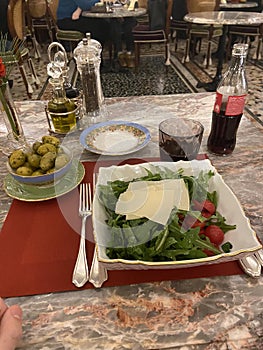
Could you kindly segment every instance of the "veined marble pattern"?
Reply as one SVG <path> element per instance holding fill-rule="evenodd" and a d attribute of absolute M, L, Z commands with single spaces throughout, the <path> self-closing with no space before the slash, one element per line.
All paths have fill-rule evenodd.
<path fill-rule="evenodd" d="M 24 337 L 18 350 L 87 350 L 151 350 L 155 349 L 206 350 L 258 350 L 263 348 L 263 305 L 262 300 L 263 278 L 252 279 L 244 275 L 236 276 L 205 278 L 144 284 L 71 292 L 56 293 L 7 299 L 8 304 L 18 303 L 23 307 L 24 317 Z M 262 143 L 263 127 L 246 113 L 239 128 L 236 148 L 231 156 L 225 157 L 209 156 L 214 165 L 237 196 L 259 237 L 263 240 L 262 199 L 263 188 L 262 159 Z M 152 142 L 133 156 L 141 158 L 158 155 L 158 125 L 160 121 L 171 116 L 181 117 L 188 115 L 200 120 L 206 127 L 201 152 L 206 152 L 206 142 L 210 127 L 211 113 L 214 101 L 212 92 L 193 94 L 130 97 L 107 99 L 108 119 L 116 119 L 123 118 L 140 123 L 151 130 Z M 21 113 L 22 122 L 27 136 L 36 138 L 46 132 L 48 127 L 45 118 L 43 101 L 34 103 L 20 102 L 17 105 Z M 78 140 L 79 131 L 65 140 L 76 153 L 82 152 Z M 3 220 L 11 200 L 0 189 L 1 207 L 1 219 Z M 83 159 L 96 159 L 100 157 L 85 151 L 81 154 Z M 6 175 L 5 157 L 1 156 L 1 178 Z M 0 141 L 0 146 L 6 141 L 2 133 Z"/>
<path fill-rule="evenodd" d="M 49 349 L 64 350 L 143 350 L 164 349 L 197 350 L 222 350 L 226 349 L 235 350 L 258 350 L 262 348 L 262 296 L 263 280 L 251 281 L 242 276 L 236 276 L 184 281 L 176 281 L 107 288 L 103 288 L 99 290 L 79 291 L 75 297 L 70 293 L 51 294 L 11 300 L 11 303 L 18 301 L 23 307 L 25 320 L 24 325 L 25 335 L 19 350 L 45 350 Z"/>

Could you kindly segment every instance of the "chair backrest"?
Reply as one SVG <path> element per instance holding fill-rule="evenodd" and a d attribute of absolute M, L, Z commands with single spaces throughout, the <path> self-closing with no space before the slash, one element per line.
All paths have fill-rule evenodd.
<path fill-rule="evenodd" d="M 53 0 L 49 2 L 48 5 L 50 12 L 55 20 L 55 22 L 57 18 L 57 14 L 56 16 L 58 6 L 59 0 Z"/>
<path fill-rule="evenodd" d="M 47 0 L 27 0 L 27 10 L 30 17 L 34 19 L 38 19 L 42 18 L 46 15 L 48 6 Z"/>
<path fill-rule="evenodd" d="M 187 0 L 187 6 L 188 12 L 198 12 L 209 11 L 213 11 L 216 9 L 217 5 L 217 1 L 215 0 Z"/>
<path fill-rule="evenodd" d="M 13 38 L 17 37 L 21 40 L 24 40 L 26 32 L 25 23 L 25 1 L 23 0 L 9 0 L 7 15 L 8 19 L 8 25 L 10 33 Z"/>
<path fill-rule="evenodd" d="M 138 0 L 138 4 L 140 8 L 143 8 L 148 9 L 148 0 Z"/>
<path fill-rule="evenodd" d="M 186 0 L 174 0 L 173 3 L 171 16 L 173 20 L 177 20 L 182 21 L 185 15 L 188 13 L 187 4 Z"/>
<path fill-rule="evenodd" d="M 150 29 L 153 30 L 165 30 L 169 34 L 170 19 L 172 11 L 173 0 L 148 0 L 148 7 L 149 17 Z"/>

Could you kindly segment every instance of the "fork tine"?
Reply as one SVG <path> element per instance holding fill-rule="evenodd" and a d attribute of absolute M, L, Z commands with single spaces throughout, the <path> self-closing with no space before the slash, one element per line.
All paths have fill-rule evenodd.
<path fill-rule="evenodd" d="M 88 183 L 88 202 L 89 202 L 88 206 L 88 210 L 91 210 L 92 208 L 92 196 L 91 189 L 91 185 L 92 184 Z"/>
<path fill-rule="evenodd" d="M 84 184 L 81 184 L 80 187 L 79 202 L 79 213 L 82 209 L 82 207 L 83 199 L 82 201 L 83 195 L 83 188 Z"/>
<path fill-rule="evenodd" d="M 83 186 L 83 211 L 87 211 L 89 209 L 88 206 L 89 205 L 88 202 L 88 186 L 87 188 L 88 184 L 86 182 Z"/>

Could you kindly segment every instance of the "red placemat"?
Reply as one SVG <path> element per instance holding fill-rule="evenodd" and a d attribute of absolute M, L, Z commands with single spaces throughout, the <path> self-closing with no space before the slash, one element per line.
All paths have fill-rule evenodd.
<path fill-rule="evenodd" d="M 58 201 L 54 199 L 41 202 L 26 202 L 15 200 L 13 201 L 0 235 L 0 296 L 5 297 L 21 296 L 54 292 L 79 290 L 71 282 L 72 275 L 79 245 L 81 220 L 78 214 L 78 188 L 60 197 Z M 188 279 L 221 275 L 234 275 L 243 273 L 237 261 L 196 267 L 165 270 L 166 269 L 150 270 L 108 271 L 108 279 L 102 287 L 133 284 L 156 281 Z M 100 166 L 108 166 L 114 164 L 120 164 L 120 162 L 106 161 L 108 162 L 84 162 L 86 173 L 83 181 L 92 182 L 93 170 Z M 92 225 L 90 217 L 87 222 L 87 251 L 89 266 L 91 266 L 94 246 L 92 242 Z M 123 163 L 135 164 L 146 161 L 138 159 L 132 159 Z M 94 288 L 88 283 L 80 289 Z M 66 222 L 65 217 L 70 217 L 70 222 Z M 158 159 L 148 159 L 147 161 L 156 161 Z"/>

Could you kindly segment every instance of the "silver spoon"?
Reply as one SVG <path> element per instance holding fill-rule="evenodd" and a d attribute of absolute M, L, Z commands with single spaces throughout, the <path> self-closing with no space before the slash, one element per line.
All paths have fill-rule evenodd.
<path fill-rule="evenodd" d="M 255 255 L 249 255 L 239 260 L 239 263 L 245 273 L 250 276 L 254 278 L 257 278 L 261 276 L 261 264 L 257 258 L 256 259 Z"/>
<path fill-rule="evenodd" d="M 263 268 L 263 249 L 261 249 L 259 250 L 257 252 L 256 251 L 254 255 L 255 255 L 257 259 L 260 263 Z"/>

